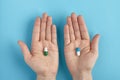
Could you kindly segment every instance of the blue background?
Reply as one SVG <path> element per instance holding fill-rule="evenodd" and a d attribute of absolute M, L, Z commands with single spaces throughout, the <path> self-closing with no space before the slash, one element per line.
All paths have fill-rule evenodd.
<path fill-rule="evenodd" d="M 73 12 L 77 12 L 76 13 L 84 16 L 90 35 L 91 39 L 97 33 L 101 34 L 101 36 L 99 48 L 99 58 L 93 70 L 93 79 L 96 80 L 120 80 L 120 28 L 120 0 L 0 0 L 0 80 L 35 80 L 36 76 L 34 72 L 27 66 L 23 59 L 22 53 L 17 43 L 18 39 L 25 41 L 30 48 L 32 31 L 34 22 L 36 16 L 41 16 L 43 12 L 47 12 L 49 15 L 53 17 L 53 21 L 57 26 L 58 39 L 59 49 L 59 58 L 60 56 L 59 64 L 59 68 L 57 76 L 57 80 L 72 80 L 72 78 L 68 70 L 65 62 L 63 48 L 64 44 L 63 35 L 63 28 L 66 22 L 66 17 L 70 15 L 72 11 Z"/>

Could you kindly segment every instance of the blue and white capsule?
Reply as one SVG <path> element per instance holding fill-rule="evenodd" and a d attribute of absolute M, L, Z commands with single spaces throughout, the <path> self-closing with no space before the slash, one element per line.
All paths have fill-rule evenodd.
<path fill-rule="evenodd" d="M 80 56 L 80 48 L 76 48 L 76 55 L 79 56 Z"/>

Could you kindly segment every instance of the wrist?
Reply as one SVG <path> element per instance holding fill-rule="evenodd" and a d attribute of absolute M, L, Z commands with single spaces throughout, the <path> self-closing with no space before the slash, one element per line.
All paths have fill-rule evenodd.
<path fill-rule="evenodd" d="M 45 76 L 37 75 L 37 80 L 56 80 L 56 76 Z"/>
<path fill-rule="evenodd" d="M 79 72 L 79 74 L 73 76 L 73 80 L 92 80 L 92 72 L 90 71 L 83 71 Z"/>

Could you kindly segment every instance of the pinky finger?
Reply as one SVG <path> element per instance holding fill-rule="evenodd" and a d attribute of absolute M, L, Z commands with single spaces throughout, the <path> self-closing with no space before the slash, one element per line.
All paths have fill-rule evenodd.
<path fill-rule="evenodd" d="M 66 24 L 64 28 L 64 40 L 65 46 L 70 43 L 70 40 L 69 29 L 68 25 Z"/>
<path fill-rule="evenodd" d="M 57 30 L 56 32 L 56 26 L 54 25 L 52 25 L 52 34 L 51 38 L 52 36 L 51 40 L 52 38 L 52 43 L 56 45 L 57 45 L 57 32 L 56 34 Z"/>

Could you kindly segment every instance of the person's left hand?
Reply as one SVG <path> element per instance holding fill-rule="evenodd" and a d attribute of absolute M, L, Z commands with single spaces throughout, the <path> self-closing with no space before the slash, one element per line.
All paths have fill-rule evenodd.
<path fill-rule="evenodd" d="M 42 19 L 40 19 L 40 17 L 37 18 L 35 23 L 33 32 L 32 41 L 31 50 L 30 52 L 27 46 L 24 42 L 20 41 L 18 42 L 22 50 L 24 57 L 25 60 L 28 65 L 35 71 L 37 75 L 37 79 L 40 80 L 55 80 L 58 68 L 58 50 L 57 41 L 56 30 L 56 26 L 54 25 L 52 25 L 52 18 L 46 15 L 48 14 L 44 13 Z M 44 56 L 43 52 L 45 47 L 49 48 L 48 49 L 48 55 L 46 56 Z"/>
<path fill-rule="evenodd" d="M 73 80 L 92 80 L 92 78 L 91 73 L 94 66 L 98 57 L 98 45 L 100 36 L 99 34 L 95 35 L 93 39 L 92 40 L 91 42 L 90 39 L 88 31 L 84 20 L 82 16 L 78 16 L 74 13 L 72 13 L 72 15 L 67 18 L 67 22 L 64 29 L 64 37 L 65 45 L 64 49 L 66 62 L 69 70 L 73 78 Z M 76 55 L 76 50 L 74 49 L 78 48 L 82 49 L 80 51 L 81 55 L 79 56 Z"/>

